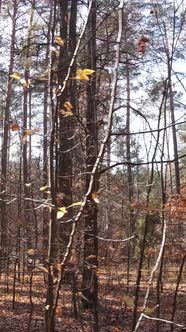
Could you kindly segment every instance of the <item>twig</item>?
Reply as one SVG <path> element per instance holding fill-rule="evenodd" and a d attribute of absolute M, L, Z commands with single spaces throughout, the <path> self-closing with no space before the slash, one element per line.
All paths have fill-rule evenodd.
<path fill-rule="evenodd" d="M 138 162 L 140 163 L 130 162 L 130 163 L 126 161 L 120 162 L 115 163 L 105 168 L 100 171 L 100 174 L 102 174 L 107 171 L 115 167 L 123 165 L 129 165 L 129 164 L 134 167 L 137 166 L 149 165 L 154 164 L 160 164 L 164 163 L 164 164 L 168 163 L 172 163 L 175 162 L 176 159 L 181 159 L 185 157 L 186 157 L 186 154 L 184 154 L 182 155 L 177 158 L 175 158 L 167 160 L 152 160 L 148 162 L 149 161 L 145 162 Z"/>
<path fill-rule="evenodd" d="M 175 323 L 172 321 L 167 320 L 159 318 L 153 317 L 151 317 L 143 313 L 140 315 L 142 316 L 141 319 L 144 317 L 151 320 L 159 321 L 164 322 L 170 324 L 172 324 L 179 327 L 183 328 L 186 326 L 179 324 Z"/>
<path fill-rule="evenodd" d="M 146 308 L 148 299 L 153 278 L 154 274 L 157 269 L 161 259 L 163 252 L 165 244 L 166 234 L 166 221 L 164 220 L 163 230 L 162 239 L 162 240 L 158 257 L 154 266 L 154 267 L 151 272 L 149 279 L 148 285 L 145 296 L 142 310 L 143 312 Z M 139 327 L 144 314 L 142 312 L 138 320 L 133 332 L 135 332 L 137 331 Z"/>

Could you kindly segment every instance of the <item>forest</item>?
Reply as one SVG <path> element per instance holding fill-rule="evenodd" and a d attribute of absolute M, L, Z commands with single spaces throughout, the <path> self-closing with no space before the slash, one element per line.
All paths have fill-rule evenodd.
<path fill-rule="evenodd" d="M 0 0 L 0 235 L 0 331 L 25 332 L 175 332 L 186 331 L 186 93 L 186 4 L 185 0 L 27 0 Z"/>

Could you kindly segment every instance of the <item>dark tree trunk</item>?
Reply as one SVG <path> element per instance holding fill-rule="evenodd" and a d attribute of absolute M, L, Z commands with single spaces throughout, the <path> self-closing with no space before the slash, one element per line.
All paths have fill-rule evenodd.
<path fill-rule="evenodd" d="M 9 150 L 8 142 L 9 140 L 9 134 L 10 110 L 12 95 L 12 84 L 10 76 L 11 75 L 13 71 L 14 61 L 14 51 L 16 31 L 16 26 L 17 4 L 17 0 L 14 0 L 12 22 L 11 44 L 10 53 L 9 67 L 8 72 L 8 76 L 7 91 L 4 112 L 4 124 L 3 139 L 2 148 L 1 171 L 1 192 L 2 192 L 7 189 L 6 188 L 8 162 Z M 3 248 L 3 251 L 7 244 L 7 227 L 6 206 L 5 204 L 2 200 L 1 226 L 1 240 L 0 238 L 2 250 Z"/>
<path fill-rule="evenodd" d="M 55 320 L 54 299 L 55 295 L 54 282 L 53 267 L 54 261 L 56 257 L 57 245 L 57 237 L 56 210 L 51 208 L 50 214 L 50 218 L 48 232 L 48 257 L 47 264 L 48 270 L 47 279 L 47 290 L 45 318 L 45 332 L 54 332 L 55 328 Z M 52 121 L 52 128 L 50 136 L 49 153 L 49 161 L 50 159 L 49 168 L 49 184 L 51 188 L 51 202 L 53 206 L 56 206 L 56 192 L 57 192 L 55 175 L 56 171 L 56 142 L 55 142 L 57 123 L 57 117 L 52 97 L 53 95 L 53 87 L 52 83 L 54 79 L 54 72 L 51 70 L 49 73 L 50 76 L 49 81 L 50 82 L 49 89 L 50 101 L 51 105 Z M 51 28 L 50 26 L 52 40 L 54 40 L 54 36 L 56 24 L 56 16 L 57 10 L 56 1 L 54 0 L 53 5 L 53 11 L 51 14 Z M 53 57 L 50 60 L 50 64 L 51 68 L 54 66 Z"/>
<path fill-rule="evenodd" d="M 23 175 L 24 193 L 25 197 L 29 197 L 30 195 L 30 191 L 29 187 L 25 186 L 26 183 L 30 182 L 30 174 L 29 170 L 30 166 L 29 160 L 30 162 L 30 158 L 31 151 L 28 149 L 31 148 L 31 137 L 27 137 L 27 141 L 23 142 Z M 30 112 L 31 102 L 31 91 L 29 91 L 30 87 L 26 87 L 25 89 L 24 87 L 23 106 L 23 128 L 28 130 L 28 126 L 31 125 L 31 118 L 28 117 Z M 26 225 L 27 225 L 26 229 L 27 245 L 27 249 L 32 247 L 31 233 L 32 223 L 31 216 L 27 211 L 26 213 L 26 209 L 30 208 L 30 204 L 29 202 L 25 202 L 24 207 L 24 217 L 26 221 L 27 219 Z M 35 0 L 32 0 L 31 14 L 30 14 L 27 39 L 26 58 L 26 62 L 29 61 L 30 55 L 30 48 L 32 33 L 32 28 L 33 18 L 34 14 Z M 26 64 L 24 72 L 24 78 L 27 83 L 30 75 L 29 65 Z"/>
<path fill-rule="evenodd" d="M 71 116 L 64 116 L 59 113 L 59 126 L 58 130 L 59 136 L 58 135 L 59 146 L 57 158 L 58 160 L 57 174 L 58 180 L 58 206 L 69 206 L 72 202 L 72 140 L 70 139 L 72 136 Z M 66 76 L 68 68 L 70 62 L 70 58 L 68 50 L 69 43 L 68 32 L 69 22 L 68 17 L 68 0 L 59 0 L 60 14 L 60 36 L 64 42 L 64 46 L 60 48 L 59 63 L 59 70 L 58 81 L 61 85 Z M 59 240 L 60 244 L 59 249 L 59 256 L 61 260 L 62 258 L 68 241 L 70 229 L 71 224 L 63 225 L 61 223 L 59 233 Z M 63 104 L 68 101 L 72 103 L 69 97 L 69 83 L 59 98 L 59 110 L 64 109 L 62 110 L 67 111 Z"/>
<path fill-rule="evenodd" d="M 49 101 L 50 93 L 50 87 L 48 86 L 50 83 L 50 78 L 49 78 L 45 86 L 44 90 L 44 94 L 43 123 L 43 137 L 44 135 L 43 142 L 43 186 L 47 185 L 49 180 L 48 173 L 49 172 L 48 167 L 49 156 L 48 155 L 48 136 L 47 138 L 48 130 L 48 121 L 49 105 L 50 99 Z M 47 256 L 48 242 L 48 229 L 49 215 L 49 211 L 48 207 L 44 207 L 43 212 L 43 260 L 44 262 Z M 49 49 L 50 41 L 50 32 L 52 20 L 52 10 L 51 8 L 50 13 L 48 26 L 47 39 L 48 45 L 46 50 L 46 54 L 45 58 L 48 65 L 49 67 L 50 56 L 49 58 L 50 47 Z M 44 192 L 43 194 L 43 198 L 46 199 L 48 198 L 48 194 Z"/>
<path fill-rule="evenodd" d="M 128 189 L 129 210 L 129 223 L 128 236 L 134 235 L 134 221 L 133 212 L 131 206 L 132 201 L 133 197 L 133 179 L 132 175 L 131 158 L 131 146 L 130 125 L 130 111 L 131 113 L 130 104 L 131 100 L 130 99 L 130 71 L 128 61 L 128 55 L 127 58 L 126 72 L 127 88 L 127 104 L 126 125 L 126 134 L 127 132 L 126 139 L 126 148 L 127 168 Z M 130 240 L 128 243 L 128 255 L 127 262 L 128 260 L 127 267 L 127 283 L 129 283 L 130 267 L 130 262 L 132 251 L 132 244 Z"/>
<path fill-rule="evenodd" d="M 93 310 L 95 322 L 94 331 L 97 331 L 98 327 L 97 307 L 98 295 L 98 282 L 96 273 L 98 249 L 97 232 L 97 205 L 90 196 L 90 202 L 87 207 L 85 222 L 84 249 L 83 283 L 83 293 L 84 297 L 83 302 L 84 307 L 90 308 Z M 98 148 L 97 143 L 97 129 L 96 124 L 97 120 L 96 107 L 96 78 L 93 76 L 90 80 L 90 82 L 87 86 L 87 105 L 86 124 L 87 128 L 86 147 L 86 155 L 87 187 L 88 189 L 90 178 L 90 174 L 97 157 L 97 152 Z M 88 58 L 87 67 L 96 71 L 96 14 L 97 2 L 93 1 L 92 7 L 89 18 L 88 25 L 89 40 L 88 47 Z M 98 192 L 98 178 L 96 175 L 93 186 L 93 192 Z"/>
<path fill-rule="evenodd" d="M 174 163 L 175 175 L 176 189 L 176 193 L 179 194 L 180 192 L 180 173 L 179 166 L 178 151 L 177 132 L 176 133 L 175 119 L 174 100 L 173 95 L 172 84 L 171 65 L 169 57 L 168 59 L 168 87 L 169 97 L 170 109 L 172 125 L 173 147 L 174 145 Z"/>
<path fill-rule="evenodd" d="M 58 163 L 58 191 L 59 195 L 57 204 L 60 206 L 69 206 L 72 202 L 72 175 L 73 147 L 73 120 L 71 116 L 67 116 L 59 115 L 59 140 Z M 58 81 L 60 85 L 66 76 L 68 68 L 76 46 L 76 31 L 77 9 L 77 1 L 72 0 L 69 5 L 69 1 L 65 0 L 59 2 L 60 8 L 60 36 L 64 42 L 64 46 L 60 48 Z M 70 80 L 68 83 L 66 88 L 63 92 L 59 99 L 59 109 L 66 111 L 64 104 L 66 101 L 70 102 L 73 108 L 71 112 L 75 113 L 76 101 L 76 84 L 75 80 Z M 69 222 L 67 225 L 61 224 L 60 227 L 60 245 L 59 249 L 60 253 L 60 259 L 63 257 L 64 251 L 68 242 L 71 226 Z M 71 71 L 71 76 L 75 76 L 76 64 L 75 61 Z M 69 11 L 71 15 L 68 15 Z"/>

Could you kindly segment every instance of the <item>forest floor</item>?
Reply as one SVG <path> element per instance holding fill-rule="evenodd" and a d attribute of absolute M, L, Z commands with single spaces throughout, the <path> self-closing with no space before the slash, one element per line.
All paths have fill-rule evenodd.
<path fill-rule="evenodd" d="M 22 331 L 29 332 L 44 332 L 44 322 L 46 290 L 42 273 L 33 276 L 31 288 L 30 275 L 24 276 L 24 282 L 15 284 L 15 293 L 13 290 L 13 275 L 8 277 L 3 273 L 0 280 L 0 332 L 18 332 Z M 126 274 L 125 275 L 117 270 L 112 271 L 112 273 L 108 270 L 99 270 L 99 306 L 98 308 L 100 332 L 127 332 L 132 331 L 133 309 L 133 296 L 135 289 L 135 274 L 131 273 L 129 285 L 127 287 Z M 76 320 L 74 317 L 74 306 L 73 306 L 71 286 L 64 284 L 61 291 L 60 300 L 56 312 L 56 331 L 67 332 L 93 332 L 92 326 L 93 326 L 92 316 L 88 310 L 82 310 L 80 295 L 77 295 L 76 300 L 78 314 Z M 176 284 L 176 275 L 174 272 L 171 277 L 163 285 L 163 291 L 160 295 L 161 304 L 160 311 L 160 317 L 166 320 L 171 320 L 173 303 Z M 186 278 L 182 278 L 177 297 L 177 303 L 174 321 L 175 323 L 186 326 Z M 152 286 L 148 303 L 148 309 L 147 313 L 151 318 L 157 317 L 156 298 L 156 281 Z M 149 319 L 143 318 L 138 332 L 153 332 L 157 331 L 157 321 Z M 140 291 L 139 312 L 143 302 L 148 283 L 148 275 L 144 275 Z M 159 322 L 159 332 L 166 332 L 171 331 L 171 324 L 164 322 Z M 175 325 L 172 331 L 177 332 L 186 330 Z"/>

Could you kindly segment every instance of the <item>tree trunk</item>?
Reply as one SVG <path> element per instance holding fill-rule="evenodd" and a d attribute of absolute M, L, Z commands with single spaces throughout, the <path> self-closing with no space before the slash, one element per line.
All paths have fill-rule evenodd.
<path fill-rule="evenodd" d="M 127 236 L 129 237 L 134 234 L 134 223 L 133 212 L 131 206 L 133 195 L 133 179 L 132 175 L 131 158 L 131 146 L 130 125 L 130 110 L 131 112 L 130 105 L 130 73 L 128 61 L 128 54 L 127 56 L 126 63 L 127 61 L 126 70 L 127 90 L 127 104 L 126 125 L 126 134 L 127 132 L 126 139 L 126 149 L 127 169 L 128 189 L 129 210 L 129 227 Z M 127 284 L 129 284 L 130 268 L 130 262 L 132 251 L 132 244 L 130 240 L 128 243 L 128 248 L 127 269 Z"/>
<path fill-rule="evenodd" d="M 43 186 L 47 185 L 49 180 L 48 167 L 49 156 L 48 155 L 48 136 L 47 138 L 48 130 L 48 117 L 49 113 L 50 95 L 50 75 L 49 78 L 46 84 L 44 89 L 43 116 Z M 49 211 L 48 207 L 44 207 L 43 212 L 43 260 L 44 262 L 47 256 L 48 242 L 48 233 Z M 46 50 L 46 54 L 45 58 L 48 65 L 48 68 L 50 68 L 50 46 L 49 48 L 50 42 L 50 32 L 52 20 L 52 10 L 51 8 L 50 13 L 48 26 L 47 39 L 48 45 Z M 48 198 L 48 194 L 44 192 L 43 194 L 43 198 L 46 199 Z"/>
<path fill-rule="evenodd" d="M 168 57 L 168 81 L 169 95 L 170 109 L 172 125 L 172 135 L 173 139 L 174 155 L 174 162 L 176 189 L 176 193 L 179 194 L 180 192 L 180 172 L 179 168 L 178 149 L 177 136 L 175 122 L 175 117 L 174 102 L 172 86 L 172 82 L 171 67 L 170 59 Z"/>
<path fill-rule="evenodd" d="M 29 140 L 29 144 L 27 141 L 23 142 L 23 175 L 24 193 L 25 197 L 29 197 L 30 195 L 30 191 L 29 187 L 25 186 L 26 183 L 30 182 L 30 174 L 29 170 L 30 166 L 29 160 L 30 162 L 30 155 L 31 151 L 27 148 L 31 148 L 31 137 L 30 137 L 26 139 Z M 27 83 L 30 75 L 29 66 L 30 51 L 30 47 L 32 34 L 32 28 L 34 13 L 35 4 L 35 0 L 32 0 L 32 4 L 30 16 L 29 21 L 27 36 L 27 40 L 26 57 L 25 61 L 26 63 L 24 73 L 24 78 Z M 28 125 L 31 125 L 31 119 L 28 117 L 30 112 L 31 96 L 31 91 L 29 91 L 29 87 L 25 87 L 24 90 L 23 103 L 23 127 L 24 129 L 28 129 Z M 32 248 L 32 234 L 31 236 L 32 221 L 31 214 L 26 211 L 26 209 L 29 209 L 31 205 L 29 202 L 25 202 L 24 207 L 24 219 L 27 220 L 26 225 L 27 225 L 26 230 L 27 243 L 27 247 L 26 249 Z"/>
<path fill-rule="evenodd" d="M 83 302 L 84 307 L 93 309 L 93 312 L 95 321 L 94 324 L 94 331 L 97 331 L 98 327 L 97 302 L 98 300 L 98 282 L 96 273 L 98 249 L 97 232 L 97 205 L 91 196 L 90 198 L 90 202 L 87 207 L 85 222 L 84 245 L 84 255 L 83 278 L 83 292 L 84 297 Z M 90 175 L 97 156 L 97 152 L 98 148 L 97 143 L 97 128 L 96 124 L 97 120 L 96 107 L 96 80 L 94 76 L 90 80 L 90 82 L 87 86 L 87 105 L 86 124 L 87 128 L 86 147 L 86 166 L 87 176 L 86 185 L 88 189 L 90 179 Z M 95 0 L 92 5 L 88 23 L 89 42 L 88 45 L 88 60 L 87 67 L 96 71 L 96 15 L 97 1 Z M 93 192 L 98 192 L 98 176 L 95 176 L 95 180 L 93 186 Z"/>
<path fill-rule="evenodd" d="M 58 163 L 58 191 L 59 195 L 58 200 L 58 206 L 69 206 L 72 202 L 72 175 L 73 147 L 73 125 L 71 116 L 67 116 L 59 115 L 59 140 Z M 77 1 L 71 0 L 70 7 L 68 10 L 68 0 L 59 1 L 60 9 L 60 36 L 65 44 L 60 50 L 59 63 L 59 73 L 58 80 L 60 85 L 66 76 L 69 64 L 74 52 L 76 45 L 76 31 L 77 9 Z M 75 114 L 76 100 L 76 84 L 75 80 L 70 80 L 68 83 L 66 88 L 60 97 L 59 104 L 59 109 L 66 111 L 64 104 L 66 101 L 70 102 L 73 108 L 72 110 Z M 60 252 L 60 259 L 62 258 L 68 241 L 71 227 L 70 222 L 66 225 L 62 224 L 60 226 L 60 246 L 59 250 Z M 71 71 L 71 76 L 75 76 L 76 64 L 75 61 Z M 70 10 L 70 15 L 67 14 Z M 69 213 L 67 217 L 69 220 Z"/>
<path fill-rule="evenodd" d="M 12 95 L 12 84 L 10 76 L 11 75 L 13 71 L 14 61 L 14 50 L 16 31 L 16 26 L 17 4 L 17 0 L 14 0 L 12 22 L 11 44 L 10 51 L 10 56 L 8 74 L 8 78 L 6 98 L 5 102 L 4 115 L 4 124 L 3 139 L 2 148 L 1 171 L 1 192 L 5 191 L 6 189 L 7 172 L 9 151 L 8 140 L 9 142 L 9 134 L 10 110 Z M 7 222 L 6 209 L 6 205 L 2 200 L 1 226 L 1 239 L 0 237 L 2 251 L 3 249 L 3 252 L 7 245 Z M 5 252 L 2 254 L 5 255 Z"/>

